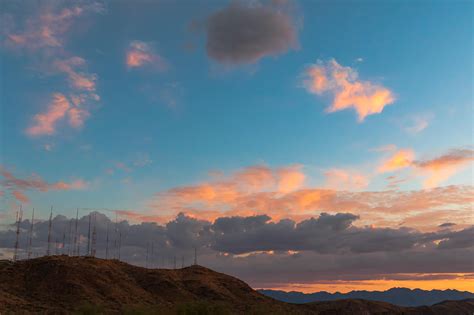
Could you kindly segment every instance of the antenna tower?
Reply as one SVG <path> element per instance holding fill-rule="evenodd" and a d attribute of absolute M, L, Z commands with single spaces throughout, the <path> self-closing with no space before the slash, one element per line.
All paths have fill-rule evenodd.
<path fill-rule="evenodd" d="M 88 218 L 89 216 L 88 233 L 88 239 L 87 248 L 87 252 L 86 256 L 90 256 L 91 254 L 91 247 L 90 249 L 91 245 L 91 215 L 89 212 Z"/>
<path fill-rule="evenodd" d="M 107 220 L 106 235 L 106 246 L 105 259 L 108 259 L 109 239 L 109 223 Z"/>
<path fill-rule="evenodd" d="M 30 224 L 30 228 L 28 242 L 28 255 L 27 257 L 29 260 L 32 254 L 32 240 L 33 236 L 34 218 L 34 213 L 35 209 L 33 207 L 32 214 L 32 218 Z"/>
<path fill-rule="evenodd" d="M 91 252 L 91 256 L 94 257 L 95 257 L 96 253 L 96 236 L 97 238 L 96 229 L 96 213 L 94 213 L 94 217 L 93 228 L 92 237 Z"/>
<path fill-rule="evenodd" d="M 73 255 L 79 255 L 79 249 L 77 236 L 78 232 L 78 207 L 76 210 L 76 218 L 75 225 L 74 240 L 73 251 Z"/>
<path fill-rule="evenodd" d="M 13 261 L 16 261 L 18 258 L 19 239 L 20 230 L 20 226 L 22 219 L 22 205 L 20 205 L 19 213 L 18 211 L 17 214 L 17 224 L 16 235 L 15 248 L 14 252 Z"/>
<path fill-rule="evenodd" d="M 52 214 L 53 208 L 51 205 L 51 210 L 49 219 L 48 234 L 48 244 L 46 256 L 50 256 L 51 242 L 51 238 L 52 220 Z"/>
<path fill-rule="evenodd" d="M 194 247 L 194 265 L 197 265 L 197 247 Z"/>

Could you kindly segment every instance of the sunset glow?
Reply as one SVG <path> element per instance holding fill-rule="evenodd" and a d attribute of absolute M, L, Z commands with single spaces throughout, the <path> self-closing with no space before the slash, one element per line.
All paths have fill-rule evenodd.
<path fill-rule="evenodd" d="M 0 259 L 11 259 L 20 245 L 20 258 L 28 257 L 26 247 L 32 239 L 35 254 L 42 257 L 53 239 L 64 250 L 74 222 L 79 224 L 78 245 L 85 247 L 93 236 L 84 232 L 92 214 L 97 221 L 97 257 L 105 257 L 109 239 L 123 244 L 122 261 L 147 267 L 151 242 L 166 261 L 178 257 L 189 263 L 196 251 L 201 265 L 238 277 L 254 287 L 308 292 L 319 291 L 384 290 L 394 287 L 474 291 L 474 253 L 473 30 L 472 1 L 321 1 L 317 0 L 133 1 L 2 1 L 0 51 L 1 61 L 0 204 Z"/>

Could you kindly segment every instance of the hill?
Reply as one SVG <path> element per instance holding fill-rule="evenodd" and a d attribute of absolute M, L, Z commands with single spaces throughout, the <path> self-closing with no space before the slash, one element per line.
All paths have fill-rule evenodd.
<path fill-rule="evenodd" d="M 464 291 L 450 290 L 430 290 L 430 291 L 418 289 L 413 290 L 405 288 L 393 288 L 385 291 L 353 291 L 346 293 L 331 293 L 325 292 L 305 293 L 293 291 L 289 292 L 277 290 L 259 290 L 259 292 L 278 300 L 290 303 L 307 303 L 321 301 L 330 301 L 342 299 L 361 299 L 386 302 L 402 306 L 415 306 L 432 305 L 447 300 L 457 300 L 474 299 L 474 293 Z"/>
<path fill-rule="evenodd" d="M 107 260 L 85 257 L 52 256 L 14 262 L 0 260 L 0 313 L 53 313 L 57 314 L 86 313 L 173 314 L 241 314 L 245 313 L 256 314 L 378 314 L 472 314 L 474 307 L 474 300 L 447 302 L 430 307 L 414 308 L 404 308 L 386 303 L 362 300 L 344 300 L 303 304 L 291 304 L 275 300 L 256 291 L 238 279 L 200 266 L 193 266 L 177 270 L 161 269 L 146 269 L 115 260 Z"/>

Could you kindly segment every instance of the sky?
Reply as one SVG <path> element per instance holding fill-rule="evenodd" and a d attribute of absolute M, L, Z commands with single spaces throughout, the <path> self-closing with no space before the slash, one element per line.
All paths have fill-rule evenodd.
<path fill-rule="evenodd" d="M 56 238 L 61 239 L 77 210 L 85 225 L 89 211 L 97 213 L 98 238 L 103 240 L 108 226 L 118 220 L 124 234 L 122 259 L 143 266 L 146 248 L 155 243 L 165 265 L 173 255 L 189 257 L 197 246 L 201 264 L 239 277 L 258 288 L 310 291 L 376 290 L 397 287 L 473 290 L 474 268 L 473 163 L 473 4 L 469 1 L 225 1 L 154 1 L 5 1 L 1 2 L 0 59 L 0 151 L 0 255 L 11 258 L 16 214 L 22 205 L 25 237 L 33 207 L 38 225 L 34 237 L 38 254 L 45 249 L 46 221 L 53 206 Z M 106 244 L 99 240 L 98 254 L 103 256 Z"/>

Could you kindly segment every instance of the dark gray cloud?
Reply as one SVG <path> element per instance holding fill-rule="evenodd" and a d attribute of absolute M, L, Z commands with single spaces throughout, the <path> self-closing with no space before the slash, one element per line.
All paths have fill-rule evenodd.
<path fill-rule="evenodd" d="M 444 235 L 445 237 L 439 242 L 438 247 L 440 249 L 467 248 L 470 247 L 474 247 L 474 227 L 470 227 L 460 231 L 448 233 Z"/>
<path fill-rule="evenodd" d="M 207 42 L 206 46 L 208 55 L 212 58 L 221 63 L 230 64 L 246 64 L 253 63 L 266 56 L 282 54 L 297 45 L 297 28 L 293 19 L 286 5 L 275 2 L 266 3 L 237 1 L 232 1 L 228 6 L 216 12 L 207 18 Z"/>
<path fill-rule="evenodd" d="M 455 223 L 447 222 L 445 223 L 443 223 L 438 226 L 441 228 L 450 228 L 456 225 Z"/>
<path fill-rule="evenodd" d="M 221 217 L 212 222 L 197 219 L 181 214 L 164 225 L 146 222 L 135 224 L 120 219 L 117 224 L 103 214 L 94 211 L 92 223 L 97 233 L 97 257 L 105 257 L 108 236 L 108 258 L 119 257 L 123 260 L 136 265 L 172 268 L 176 258 L 176 266 L 181 266 L 183 259 L 185 266 L 193 262 L 194 248 L 198 251 L 199 263 L 217 270 L 240 277 L 256 287 L 274 287 L 284 279 L 289 282 L 309 283 L 313 281 L 387 279 L 395 279 L 412 274 L 424 274 L 430 277 L 449 277 L 448 273 L 474 273 L 472 258 L 474 254 L 474 227 L 456 231 L 443 229 L 437 232 L 425 233 L 409 228 L 392 229 L 388 228 L 358 227 L 353 224 L 359 217 L 350 213 L 326 214 L 297 223 L 288 219 L 275 222 L 267 215 L 243 217 Z M 71 243 L 74 237 L 75 220 L 58 214 L 52 221 L 52 253 L 71 253 Z M 35 222 L 33 241 L 33 256 L 44 255 L 47 247 L 48 221 L 43 219 Z M 0 254 L 11 257 L 15 240 L 15 224 L 5 225 L 0 234 Z M 80 254 L 86 253 L 89 221 L 89 216 L 81 216 L 78 223 Z M 20 244 L 20 258 L 26 258 L 27 235 L 30 225 L 29 219 L 21 223 Z"/>
<path fill-rule="evenodd" d="M 368 227 L 360 228 L 351 225 L 359 217 L 349 213 L 340 213 L 333 215 L 323 213 L 317 218 L 313 218 L 296 223 L 290 220 L 283 220 L 276 223 L 268 222 L 270 218 L 266 216 L 262 216 L 242 218 L 241 217 L 221 218 L 214 223 L 213 228 L 216 232 L 213 248 L 219 251 L 237 254 L 259 251 L 269 251 L 273 250 L 282 251 L 313 251 L 321 253 L 335 253 L 352 252 L 359 253 L 383 251 L 396 251 L 411 248 L 424 239 L 422 234 L 407 228 L 394 229 L 386 228 L 372 228 Z M 225 221 L 225 229 L 222 229 L 223 223 Z"/>

